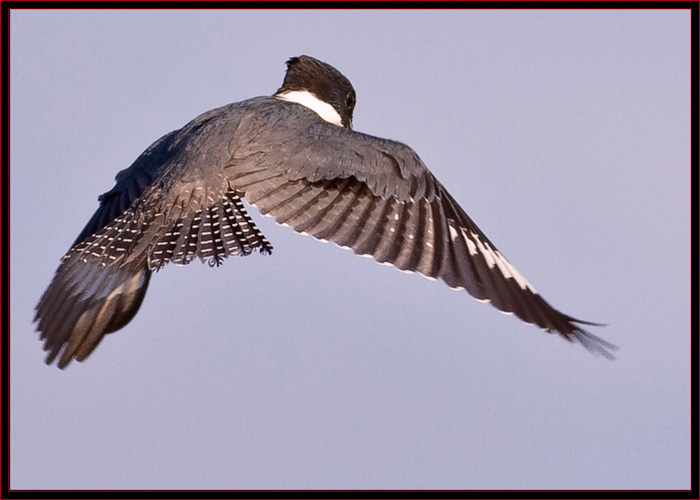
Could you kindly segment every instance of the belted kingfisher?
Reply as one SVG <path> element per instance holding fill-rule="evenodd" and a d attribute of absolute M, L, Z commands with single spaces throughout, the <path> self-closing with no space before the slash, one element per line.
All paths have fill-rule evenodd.
<path fill-rule="evenodd" d="M 272 247 L 247 212 L 242 200 L 284 225 L 406 271 L 414 271 L 446 283 L 519 318 L 610 358 L 616 346 L 582 329 L 579 325 L 601 325 L 573 318 L 553 308 L 496 248 L 428 169 L 410 146 L 352 131 L 352 118 L 357 96 L 349 80 L 333 67 L 309 56 L 289 58 L 283 84 L 273 96 L 257 97 L 209 111 L 156 141 L 128 168 L 116 174 L 116 186 L 99 197 L 99 207 L 61 262 L 52 281 L 36 307 L 35 321 L 50 365 L 60 355 L 58 366 L 64 369 L 73 358 L 83 361 L 107 334 L 121 329 L 135 316 L 143 300 L 152 274 L 168 263 L 187 264 L 195 258 L 219 266 L 227 256 L 271 253 Z"/>

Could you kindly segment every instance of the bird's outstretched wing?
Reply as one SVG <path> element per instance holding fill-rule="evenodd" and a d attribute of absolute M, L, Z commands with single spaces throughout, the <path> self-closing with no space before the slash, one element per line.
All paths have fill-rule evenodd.
<path fill-rule="evenodd" d="M 275 123 L 259 124 L 251 121 L 249 133 L 242 123 L 238 134 L 267 132 L 265 136 L 258 135 L 251 150 L 242 147 L 234 151 L 226 170 L 230 185 L 263 213 L 274 217 L 278 223 L 288 225 L 297 231 L 352 249 L 356 254 L 373 256 L 378 262 L 392 264 L 401 270 L 418 272 L 428 277 L 441 279 L 451 287 L 465 289 L 477 299 L 490 302 L 501 311 L 514 314 L 522 320 L 581 344 L 591 351 L 611 358 L 615 346 L 581 328 L 580 324 L 593 325 L 597 324 L 576 319 L 553 308 L 495 247 L 447 191 L 428 170 L 416 153 L 404 144 L 371 136 L 328 124 L 309 112 L 308 119 L 299 119 L 294 140 L 274 143 L 276 137 L 286 137 L 275 133 Z M 260 148 L 268 140 L 268 147 Z"/>
<path fill-rule="evenodd" d="M 154 143 L 127 169 L 118 174 L 115 187 L 100 197 L 100 206 L 67 254 L 36 308 L 36 319 L 49 363 L 58 357 L 61 369 L 73 359 L 84 360 L 105 335 L 122 327 L 134 317 L 142 301 L 152 272 L 169 262 L 186 264 L 196 257 L 215 265 L 229 255 L 247 255 L 255 250 L 268 254 L 272 248 L 243 207 L 242 198 L 295 230 L 328 240 L 402 269 L 441 279 L 454 288 L 463 288 L 478 299 L 491 302 L 499 309 L 583 345 L 590 350 L 612 358 L 613 345 L 582 329 L 579 324 L 592 324 L 564 314 L 551 307 L 490 242 L 409 147 L 328 124 L 311 111 L 295 103 L 283 103 L 274 98 L 257 98 L 211 110 Z"/>
<path fill-rule="evenodd" d="M 57 359 L 60 368 L 64 368 L 74 358 L 82 361 L 95 349 L 104 336 L 125 326 L 136 314 L 144 298 L 152 272 L 168 263 L 187 264 L 197 257 L 211 265 L 219 264 L 230 255 L 247 255 L 256 250 L 270 254 L 272 247 L 247 213 L 240 196 L 232 190 L 215 166 L 198 161 L 201 141 L 211 144 L 208 127 L 220 123 L 212 117 L 222 115 L 222 108 L 198 117 L 180 130 L 170 133 L 154 143 L 128 168 L 118 173 L 115 187 L 99 197 L 100 205 L 62 261 L 51 283 L 37 304 L 35 318 L 49 363 Z"/>

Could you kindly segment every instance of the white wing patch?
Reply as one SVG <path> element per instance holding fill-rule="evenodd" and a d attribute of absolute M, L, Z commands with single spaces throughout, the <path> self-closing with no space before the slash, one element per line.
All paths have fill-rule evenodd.
<path fill-rule="evenodd" d="M 510 278 L 514 279 L 523 290 L 528 289 L 533 293 L 538 293 L 534 288 L 514 267 L 499 251 L 492 249 L 490 245 L 481 239 L 478 234 L 472 231 L 467 232 L 464 228 L 456 228 L 450 222 L 449 226 L 450 236 L 453 241 L 458 237 L 458 231 L 461 231 L 467 244 L 470 255 L 475 255 L 479 253 L 483 256 L 489 268 L 493 269 L 496 267 L 506 279 Z"/>
<path fill-rule="evenodd" d="M 510 262 L 505 259 L 498 251 L 494 251 L 497 256 L 497 261 L 502 263 L 510 272 L 512 276 L 516 281 L 522 289 L 528 289 L 532 292 L 536 294 L 538 293 L 530 283 L 514 268 Z"/>
<path fill-rule="evenodd" d="M 297 103 L 302 105 L 312 110 L 324 120 L 337 126 L 342 126 L 341 118 L 338 112 L 328 103 L 320 99 L 315 95 L 308 91 L 288 91 L 275 96 L 279 99 Z"/>

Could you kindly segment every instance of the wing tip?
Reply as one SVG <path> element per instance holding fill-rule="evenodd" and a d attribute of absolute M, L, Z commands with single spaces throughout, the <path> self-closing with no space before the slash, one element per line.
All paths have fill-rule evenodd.
<path fill-rule="evenodd" d="M 570 341 L 579 343 L 590 352 L 596 355 L 600 355 L 611 361 L 617 359 L 612 351 L 617 351 L 620 347 L 580 327 L 575 323 L 600 327 L 608 326 L 606 324 L 586 321 L 573 318 L 567 318 L 572 328 L 569 333 L 558 332 L 563 337 Z"/>

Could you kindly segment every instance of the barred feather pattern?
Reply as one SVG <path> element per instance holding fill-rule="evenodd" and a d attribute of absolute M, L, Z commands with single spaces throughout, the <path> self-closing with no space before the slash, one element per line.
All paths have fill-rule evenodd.
<path fill-rule="evenodd" d="M 271 254 L 272 246 L 258 228 L 244 207 L 241 197 L 234 190 L 229 190 L 225 196 L 209 206 L 205 206 L 193 211 L 178 205 L 164 212 L 155 206 L 144 206 L 136 205 L 119 216 L 107 227 L 73 248 L 65 258 L 69 258 L 73 255 L 88 255 L 98 258 L 103 265 L 112 265 L 125 259 L 130 260 L 136 255 L 146 254 L 149 270 L 158 270 L 170 262 L 181 265 L 187 264 L 197 257 L 211 266 L 220 265 L 227 256 L 247 256 L 257 249 L 262 253 Z"/>
<path fill-rule="evenodd" d="M 224 258 L 235 255 L 248 255 L 256 249 L 262 253 L 271 253 L 272 247 L 248 214 L 238 193 L 232 190 L 212 203 L 207 195 L 193 196 L 185 190 L 181 193 L 187 198 L 187 202 L 177 202 L 162 210 L 158 204 L 162 197 L 146 196 L 96 233 L 73 247 L 64 257 L 51 283 L 37 305 L 35 318 L 47 353 L 47 364 L 58 359 L 58 367 L 65 368 L 73 358 L 82 361 L 95 349 L 105 335 L 123 327 L 134 317 L 144 298 L 152 272 L 160 269 L 169 262 L 185 265 L 197 257 L 212 266 L 221 264 Z M 203 207 L 202 198 L 211 202 Z"/>
<path fill-rule="evenodd" d="M 233 186 L 245 194 L 246 200 L 257 207 L 261 213 L 273 216 L 277 222 L 324 241 L 331 241 L 360 255 L 370 256 L 380 263 L 390 264 L 405 272 L 417 272 L 431 279 L 440 279 L 454 289 L 464 289 L 478 300 L 490 303 L 505 313 L 514 314 L 524 321 L 535 324 L 570 341 L 577 341 L 591 351 L 609 358 L 616 346 L 584 330 L 574 323 L 597 324 L 575 319 L 554 309 L 503 256 L 437 181 L 434 187 L 436 195 L 432 199 L 420 198 L 401 201 L 392 196 L 378 196 L 364 183 L 353 177 L 316 181 L 292 180 L 282 174 L 265 168 L 234 172 L 230 179 Z"/>

